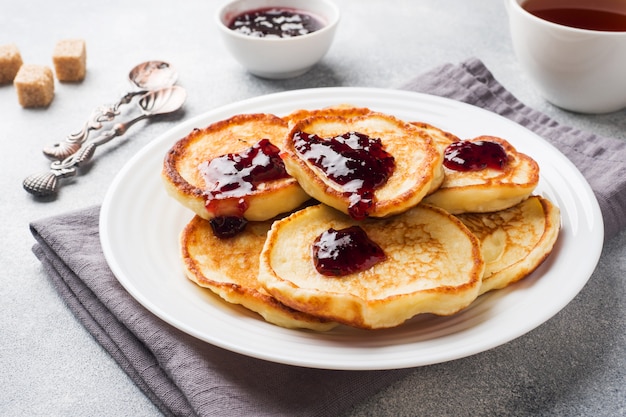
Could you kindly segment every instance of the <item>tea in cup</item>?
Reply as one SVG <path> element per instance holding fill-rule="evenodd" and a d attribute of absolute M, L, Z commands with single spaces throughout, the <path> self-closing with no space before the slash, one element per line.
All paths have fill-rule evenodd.
<path fill-rule="evenodd" d="M 508 13 L 513 47 L 521 68 L 530 78 L 544 97 L 553 104 L 567 110 L 584 113 L 607 113 L 626 108 L 626 0 L 505 0 Z"/>

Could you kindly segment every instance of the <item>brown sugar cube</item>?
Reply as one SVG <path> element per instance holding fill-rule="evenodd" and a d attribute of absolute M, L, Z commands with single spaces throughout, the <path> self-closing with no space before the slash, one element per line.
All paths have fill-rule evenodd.
<path fill-rule="evenodd" d="M 53 60 L 56 76 L 59 81 L 81 81 L 85 78 L 86 72 L 86 48 L 85 41 L 80 39 L 68 39 L 57 42 L 53 55 Z"/>
<path fill-rule="evenodd" d="M 3 84 L 12 82 L 23 63 L 21 55 L 16 45 L 12 44 L 0 45 L 0 84 Z"/>
<path fill-rule="evenodd" d="M 44 107 L 49 105 L 54 96 L 54 80 L 52 70 L 47 66 L 31 64 L 23 64 L 14 79 L 14 83 L 18 96 L 19 103 L 23 107 Z"/>

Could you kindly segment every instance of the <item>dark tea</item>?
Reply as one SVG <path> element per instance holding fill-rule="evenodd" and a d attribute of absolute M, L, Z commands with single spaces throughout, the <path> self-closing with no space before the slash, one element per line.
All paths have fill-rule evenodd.
<path fill-rule="evenodd" d="M 626 0 L 526 0 L 521 3 L 521 6 L 530 13 L 542 19 L 555 23 L 571 27 L 590 30 L 618 32 L 626 32 Z"/>

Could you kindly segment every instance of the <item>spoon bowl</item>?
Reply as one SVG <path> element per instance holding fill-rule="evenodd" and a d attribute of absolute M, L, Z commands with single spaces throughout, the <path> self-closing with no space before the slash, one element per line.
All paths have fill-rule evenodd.
<path fill-rule="evenodd" d="M 145 116 L 153 116 L 161 114 L 165 114 L 173 112 L 179 109 L 183 104 L 186 99 L 186 90 L 180 87 L 173 86 L 151 91 L 143 95 L 138 102 L 138 105 Z"/>
<path fill-rule="evenodd" d="M 163 61 L 148 61 L 137 65 L 129 72 L 129 80 L 140 89 L 147 90 L 153 90 L 174 85 L 177 81 L 178 75 L 177 71 L 168 63 Z"/>

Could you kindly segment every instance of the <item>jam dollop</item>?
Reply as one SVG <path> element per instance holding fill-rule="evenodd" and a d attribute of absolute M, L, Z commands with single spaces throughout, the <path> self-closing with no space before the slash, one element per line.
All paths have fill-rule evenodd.
<path fill-rule="evenodd" d="M 497 169 L 503 169 L 508 159 L 507 154 L 503 146 L 496 142 L 484 140 L 477 140 L 475 141 L 460 141 L 452 143 L 445 149 L 443 162 L 444 166 L 452 170 L 461 171 L 475 171 L 488 168 Z"/>
<path fill-rule="evenodd" d="M 323 171 L 328 178 L 341 186 L 348 197 L 350 202 L 348 212 L 351 217 L 357 220 L 361 220 L 367 217 L 370 209 L 374 203 L 374 194 L 375 190 L 385 184 L 394 171 L 395 163 L 394 157 L 384 150 L 381 140 L 358 132 L 349 132 L 332 138 L 324 139 L 316 135 L 300 131 L 295 133 L 293 137 L 295 149 L 305 159 Z"/>
<path fill-rule="evenodd" d="M 245 218 L 238 216 L 218 216 L 209 220 L 212 230 L 215 236 L 222 239 L 230 238 L 235 236 L 244 230 L 248 222 Z"/>
<path fill-rule="evenodd" d="M 205 208 L 215 216 L 211 221 L 215 235 L 221 237 L 233 236 L 245 228 L 247 221 L 243 218 L 243 214 L 249 206 L 244 198 L 257 189 L 257 185 L 266 181 L 275 180 L 288 177 L 282 160 L 279 155 L 280 149 L 274 145 L 267 139 L 262 139 L 255 144 L 239 153 L 229 153 L 201 163 L 198 167 L 205 181 Z"/>
<path fill-rule="evenodd" d="M 245 12 L 236 16 L 228 25 L 230 29 L 242 34 L 254 37 L 277 38 L 287 38 L 309 34 L 322 28 L 323 24 L 320 20 L 308 13 L 299 10 L 288 8 L 264 8 Z"/>
<path fill-rule="evenodd" d="M 313 245 L 313 257 L 315 268 L 322 275 L 339 277 L 366 270 L 386 259 L 386 255 L 380 246 L 370 239 L 362 228 L 358 226 L 353 226 L 338 230 L 331 228 L 321 234 L 315 241 Z"/>

